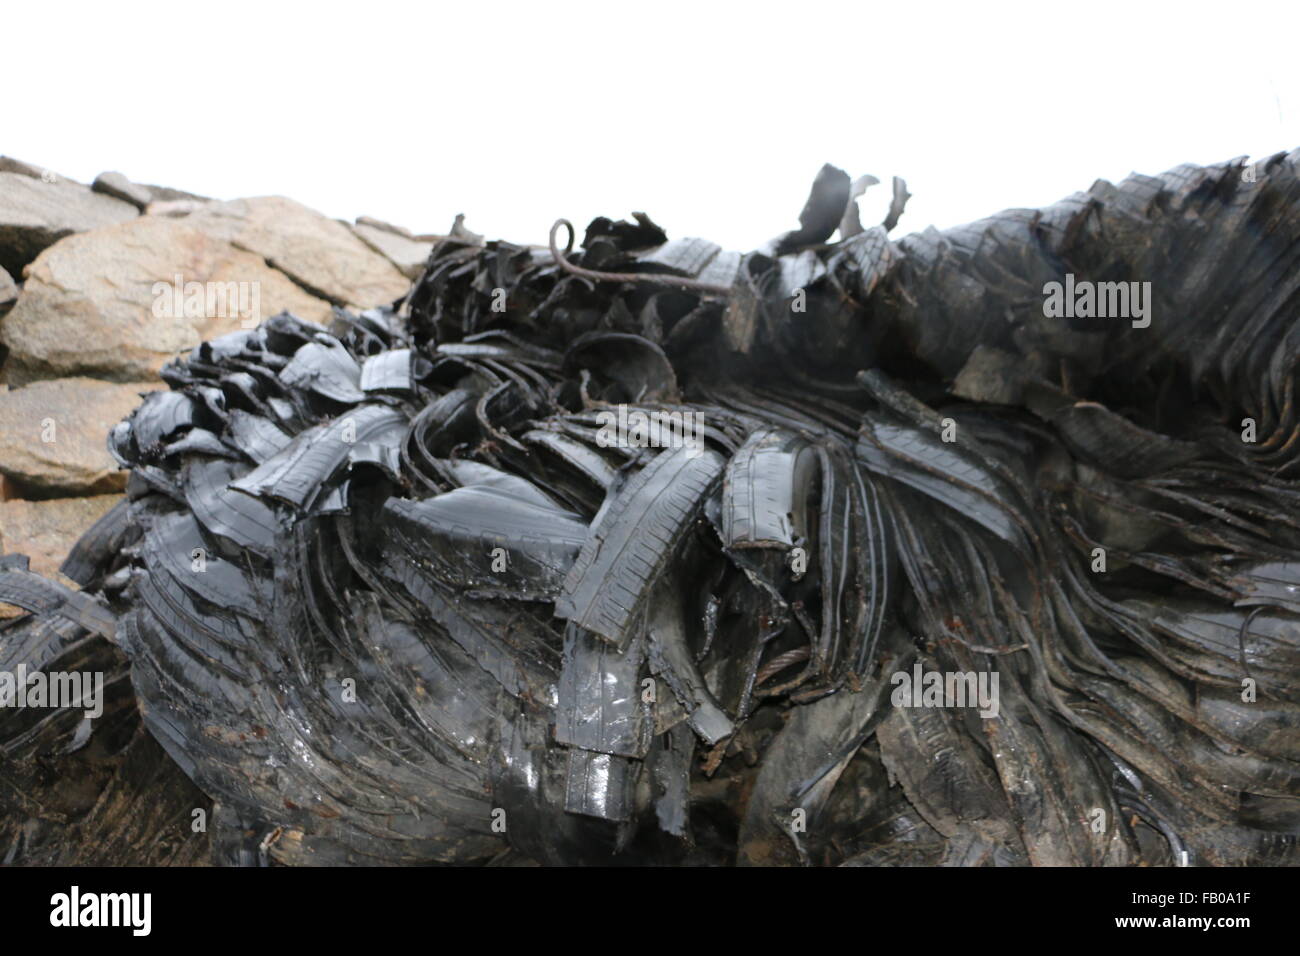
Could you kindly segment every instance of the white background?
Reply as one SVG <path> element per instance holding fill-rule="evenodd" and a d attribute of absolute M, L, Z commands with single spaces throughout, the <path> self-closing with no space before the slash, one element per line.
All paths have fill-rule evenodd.
<path fill-rule="evenodd" d="M 522 242 L 544 242 L 551 221 L 646 211 L 673 235 L 702 235 L 745 250 L 794 225 L 812 178 L 824 161 L 883 180 L 864 200 L 864 223 L 883 216 L 891 174 L 905 177 L 914 196 L 897 234 L 968 221 L 1010 206 L 1045 205 L 1101 179 L 1300 146 L 1300 3 L 947 4 L 624 2 L 260 3 L 223 2 L 196 7 L 171 3 L 18 3 L 0 10 L 0 71 L 6 96 L 0 151 L 88 182 L 103 169 L 220 198 L 283 193 L 338 218 L 374 215 L 422 232 L 444 231 L 459 211 L 475 231 Z"/>

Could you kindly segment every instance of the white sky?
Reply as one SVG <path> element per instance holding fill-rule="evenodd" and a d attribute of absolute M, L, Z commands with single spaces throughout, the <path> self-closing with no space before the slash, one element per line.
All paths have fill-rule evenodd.
<path fill-rule="evenodd" d="M 8 4 L 0 16 L 5 104 L 0 151 L 88 182 L 103 169 L 220 198 L 282 193 L 341 219 L 369 213 L 421 232 L 445 231 L 458 211 L 476 232 L 520 242 L 544 242 L 552 220 L 646 211 L 674 236 L 701 235 L 746 250 L 794 225 L 813 176 L 824 161 L 883 180 L 864 199 L 864 223 L 879 221 L 887 204 L 889 176 L 902 175 L 914 196 L 896 234 L 968 221 L 1010 206 L 1042 206 L 1102 179 L 1300 147 L 1300 2 L 1052 4 L 810 2 L 618 2 L 302 3 L 58 3 Z"/>

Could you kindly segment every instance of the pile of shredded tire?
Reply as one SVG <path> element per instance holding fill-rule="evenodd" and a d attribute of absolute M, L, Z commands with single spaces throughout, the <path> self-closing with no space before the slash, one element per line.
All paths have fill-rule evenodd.
<path fill-rule="evenodd" d="M 31 612 L 0 627 L 0 671 L 103 672 L 104 713 L 91 721 L 75 706 L 0 710 L 0 858 L 12 863 L 914 865 L 1227 865 L 1296 863 L 1300 826 L 1300 184 L 1300 151 L 1244 167 L 1240 161 L 1102 183 L 1044 210 L 1012 210 L 961 228 L 888 238 L 907 193 L 900 181 L 885 225 L 863 228 L 856 199 L 870 181 L 823 168 L 796 228 L 744 256 L 699 239 L 671 239 L 649 217 L 592 221 L 581 240 L 557 227 L 548 247 L 484 241 L 460 228 L 439 244 L 405 299 L 317 326 L 285 314 L 198 347 L 161 372 L 171 390 L 153 393 L 107 440 L 130 475 L 127 498 L 84 537 L 63 569 L 81 590 L 35 576 L 15 554 L 0 563 L 0 598 Z M 1149 321 L 1049 314 L 1044 290 L 1064 280 L 1150 285 Z"/>

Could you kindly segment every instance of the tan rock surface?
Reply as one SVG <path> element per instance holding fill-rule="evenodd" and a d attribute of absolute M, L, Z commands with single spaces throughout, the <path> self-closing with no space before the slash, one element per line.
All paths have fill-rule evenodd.
<path fill-rule="evenodd" d="M 126 472 L 120 471 L 107 449 L 106 440 L 109 431 L 139 405 L 141 392 L 163 387 L 162 383 L 115 384 L 86 378 L 50 380 L 0 392 L 0 469 L 22 489 L 37 489 L 48 494 L 71 495 L 117 491 L 125 487 Z"/>
<path fill-rule="evenodd" d="M 433 242 L 425 242 L 359 221 L 351 229 L 370 247 L 381 254 L 400 270 L 409 279 L 414 279 L 420 275 L 433 246 Z"/>
<path fill-rule="evenodd" d="M 65 498 L 37 501 L 17 500 L 0 502 L 0 533 L 6 552 L 26 554 L 31 560 L 31 570 L 48 577 L 55 577 L 61 564 L 74 544 L 96 521 L 124 496 L 117 494 L 106 494 L 80 498 Z"/>
<path fill-rule="evenodd" d="M 21 173 L 0 171 L 0 265 L 16 279 L 22 277 L 22 269 L 44 250 L 65 236 L 136 218 L 139 212 L 131 205 L 109 196 L 94 192 L 87 187 L 57 178 L 50 182 Z"/>
<path fill-rule="evenodd" d="M 349 227 L 284 197 L 261 197 L 206 204 L 181 221 L 260 256 L 304 287 L 339 305 L 355 305 L 363 308 L 385 304 L 405 294 L 411 284 L 395 265 L 364 243 Z"/>
<path fill-rule="evenodd" d="M 0 315 L 6 314 L 16 301 L 19 291 L 18 287 L 7 271 L 0 267 Z"/>
<path fill-rule="evenodd" d="M 28 278 L 12 311 L 0 321 L 0 341 L 11 350 L 4 373 L 11 384 L 67 375 L 90 375 L 116 381 L 148 380 L 169 359 L 201 342 L 241 328 L 243 321 L 236 295 L 200 309 L 206 314 L 187 314 L 183 296 L 179 313 L 171 291 L 180 275 L 182 284 L 203 283 L 206 290 L 227 292 L 229 283 L 248 283 L 246 302 L 256 302 L 262 320 L 286 309 L 309 321 L 326 322 L 332 313 L 329 304 L 308 294 L 262 260 L 180 220 L 148 216 L 69 237 L 44 252 L 28 269 Z"/>
<path fill-rule="evenodd" d="M 24 554 L 28 556 L 32 571 L 76 589 L 79 585 L 59 573 L 58 569 L 79 538 L 123 496 L 115 494 L 78 498 L 67 498 L 38 501 L 15 500 L 0 502 L 0 551 Z M 26 614 L 23 609 L 0 602 L 0 621 Z"/>

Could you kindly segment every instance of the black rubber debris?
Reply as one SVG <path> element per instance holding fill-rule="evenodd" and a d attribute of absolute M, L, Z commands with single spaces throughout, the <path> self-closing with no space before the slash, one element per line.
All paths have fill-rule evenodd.
<path fill-rule="evenodd" d="M 0 708 L 0 860 L 218 864 L 1169 865 L 1294 864 L 1300 860 L 1300 411 L 1295 398 L 1300 339 L 1300 153 L 1263 162 L 1249 183 L 1236 162 L 1102 184 L 1043 210 L 1014 210 L 956 229 L 889 238 L 909 195 L 898 178 L 886 223 L 864 227 L 855 202 L 877 180 L 823 167 L 795 228 L 748 255 L 668 234 L 645 215 L 592 221 L 578 247 L 516 245 L 453 229 L 402 300 L 318 327 L 287 314 L 198 347 L 163 372 L 172 390 L 153 394 L 106 440 L 130 475 L 129 498 L 88 532 L 63 568 L 79 591 L 0 558 L 0 599 L 28 612 L 0 624 L 0 670 L 104 675 L 104 707 Z M 1145 314 L 1101 319 L 1051 314 L 1046 288 L 1069 282 L 1150 283 Z M 212 814 L 207 830 L 166 841 L 125 838 L 126 823 L 155 828 L 196 806 Z"/>

